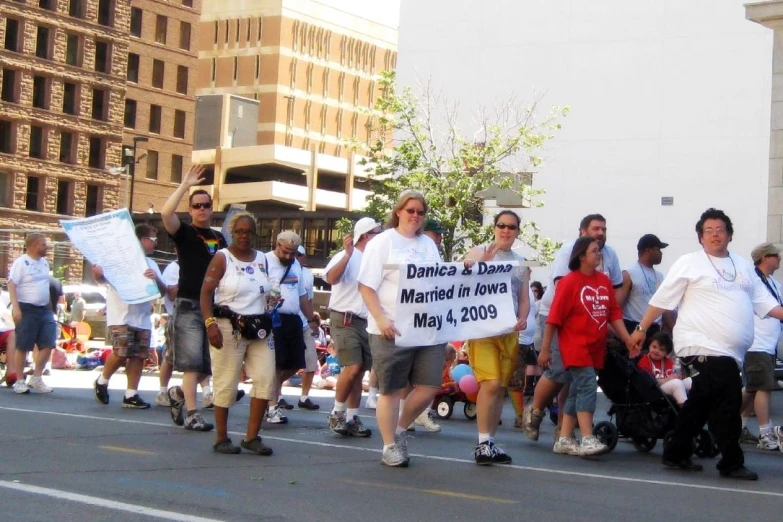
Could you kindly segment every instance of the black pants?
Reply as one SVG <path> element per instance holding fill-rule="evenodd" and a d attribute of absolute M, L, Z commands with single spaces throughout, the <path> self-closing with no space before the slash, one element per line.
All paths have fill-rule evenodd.
<path fill-rule="evenodd" d="M 732 357 L 697 357 L 683 359 L 683 363 L 692 359 L 691 372 L 699 372 L 692 379 L 693 383 L 686 402 L 678 415 L 670 443 L 664 447 L 664 460 L 678 462 L 691 457 L 693 452 L 692 441 L 707 422 L 713 435 L 716 439 L 722 457 L 717 464 L 717 469 L 726 472 L 742 467 L 744 463 L 744 455 L 739 443 L 741 428 L 740 414 L 742 399 L 742 383 L 737 362 Z"/>

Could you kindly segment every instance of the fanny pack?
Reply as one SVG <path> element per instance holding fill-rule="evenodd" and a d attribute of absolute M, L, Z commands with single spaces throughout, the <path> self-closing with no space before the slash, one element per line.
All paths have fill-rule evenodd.
<path fill-rule="evenodd" d="M 268 314 L 252 315 L 241 315 L 234 312 L 226 306 L 216 306 L 213 310 L 214 317 L 219 318 L 228 318 L 235 332 L 237 332 L 244 338 L 249 340 L 264 339 L 269 336 L 272 330 L 272 322 L 271 318 Z"/>

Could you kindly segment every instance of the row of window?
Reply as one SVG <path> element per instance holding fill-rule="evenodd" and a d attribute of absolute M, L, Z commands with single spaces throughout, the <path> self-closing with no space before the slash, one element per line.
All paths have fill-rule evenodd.
<path fill-rule="evenodd" d="M 170 156 L 169 172 L 170 174 L 168 180 L 160 178 L 160 172 L 165 170 L 166 165 L 161 165 L 161 155 L 158 151 L 152 150 L 146 150 L 146 163 L 145 178 L 151 180 L 169 181 L 173 183 L 181 183 L 183 170 L 184 160 L 183 156 L 174 154 Z"/>
<path fill-rule="evenodd" d="M 151 104 L 150 106 L 148 132 L 155 134 L 161 134 L 161 126 L 163 119 L 163 109 L 161 105 Z M 137 129 L 137 112 L 138 104 L 137 100 L 126 98 L 125 102 L 124 123 L 124 127 L 132 129 Z M 186 112 L 174 109 L 174 123 L 172 135 L 176 138 L 185 139 L 186 117 Z"/>
<path fill-rule="evenodd" d="M 228 44 L 230 39 L 231 25 L 230 20 L 221 21 L 215 21 L 214 26 L 214 43 L 218 45 L 220 29 L 220 24 L 222 23 L 224 27 L 224 43 Z M 263 19 L 260 17 L 254 21 L 257 26 L 256 39 L 256 43 L 260 45 L 263 32 Z M 245 40 L 249 45 L 251 38 L 251 32 L 254 22 L 252 18 L 246 19 L 245 33 Z M 240 27 L 242 20 L 238 19 L 234 19 L 234 25 L 235 29 L 234 34 L 234 41 L 239 44 L 241 32 Z"/>
<path fill-rule="evenodd" d="M 24 209 L 32 211 L 45 211 L 50 209 L 44 209 L 44 198 L 46 191 L 46 178 L 42 176 L 27 176 L 25 192 L 25 200 Z M 73 215 L 74 209 L 74 191 L 75 181 L 67 179 L 58 179 L 56 192 L 57 196 L 54 210 L 56 214 L 65 215 Z M 85 213 L 87 217 L 99 214 L 103 211 L 103 186 L 96 184 L 86 184 Z M 9 208 L 13 206 L 13 175 L 8 172 L 0 171 L 0 207 Z"/>
<path fill-rule="evenodd" d="M 163 60 L 153 59 L 151 85 L 155 88 L 164 89 L 166 64 Z M 139 83 L 140 59 L 140 55 L 133 53 L 129 53 L 128 58 L 126 78 L 128 82 Z M 187 66 L 181 65 L 177 65 L 176 92 L 182 94 L 187 94 L 189 70 Z"/>
<path fill-rule="evenodd" d="M 28 155 L 33 158 L 47 160 L 55 160 L 48 155 L 49 140 L 58 132 L 60 136 L 59 153 L 56 160 L 62 163 L 77 165 L 77 155 L 78 133 L 72 131 L 62 130 L 31 123 L 30 128 Z M 17 152 L 17 137 L 18 123 L 6 120 L 0 120 L 0 153 L 13 154 Z M 88 139 L 88 160 L 87 165 L 92 168 L 101 169 L 105 168 L 106 138 L 91 135 Z"/>
<path fill-rule="evenodd" d="M 98 24 L 110 27 L 114 26 L 114 14 L 116 10 L 115 0 L 98 0 L 97 16 L 95 20 Z M 85 19 L 87 10 L 86 9 L 87 0 L 68 0 L 68 15 L 76 18 Z M 37 1 L 38 7 L 52 11 L 57 11 L 58 0 L 34 0 L 27 2 L 31 4 Z M 21 3 L 25 1 L 15 0 Z"/>
<path fill-rule="evenodd" d="M 155 23 L 154 42 L 164 45 L 167 45 L 169 20 L 166 16 L 160 15 L 155 15 Z M 135 37 L 141 38 L 144 21 L 144 13 L 141 9 L 133 7 L 131 11 L 130 34 Z M 190 50 L 191 42 L 191 24 L 180 20 L 178 48 L 185 50 Z"/>

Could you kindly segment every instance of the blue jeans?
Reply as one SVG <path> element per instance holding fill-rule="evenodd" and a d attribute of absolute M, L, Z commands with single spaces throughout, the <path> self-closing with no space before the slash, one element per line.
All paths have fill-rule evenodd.
<path fill-rule="evenodd" d="M 592 367 L 571 367 L 567 371 L 571 378 L 569 393 L 564 409 L 564 413 L 575 418 L 577 412 L 585 412 L 594 413 L 596 408 L 597 396 L 596 370 Z"/>
<path fill-rule="evenodd" d="M 184 372 L 197 372 L 211 376 L 211 362 L 209 348 L 209 344 L 199 303 L 194 300 L 177 298 L 175 304 L 173 326 L 170 332 L 171 336 L 171 344 L 169 348 L 173 350 L 173 370 Z"/>

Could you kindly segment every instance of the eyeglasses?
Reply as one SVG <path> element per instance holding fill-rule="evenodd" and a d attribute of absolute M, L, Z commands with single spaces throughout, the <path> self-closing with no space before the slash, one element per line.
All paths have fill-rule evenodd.
<path fill-rule="evenodd" d="M 233 234 L 239 236 L 253 236 L 257 233 L 251 230 L 235 230 L 234 229 Z"/>
<path fill-rule="evenodd" d="M 516 225 L 510 224 L 499 223 L 495 225 L 496 227 L 502 230 L 508 229 L 512 231 L 516 231 L 520 228 Z"/>
<path fill-rule="evenodd" d="M 419 216 L 424 216 L 426 212 L 423 210 L 418 210 L 411 208 L 405 208 L 407 209 L 403 209 L 410 215 L 413 215 L 414 213 Z"/>
<path fill-rule="evenodd" d="M 156 244 L 158 240 L 158 238 L 156 237 L 144 237 L 144 239 L 151 241 Z"/>
<path fill-rule="evenodd" d="M 210 209 L 212 208 L 212 204 L 211 202 L 208 202 L 204 203 L 195 203 L 191 205 L 191 208 L 196 210 L 201 209 Z"/>
<path fill-rule="evenodd" d="M 712 234 L 722 235 L 726 233 L 727 229 L 724 227 L 718 227 L 716 228 L 707 228 L 703 229 L 703 234 L 706 235 L 714 235 Z"/>
<path fill-rule="evenodd" d="M 781 258 L 780 254 L 769 254 L 764 257 L 773 257 L 779 259 Z"/>

